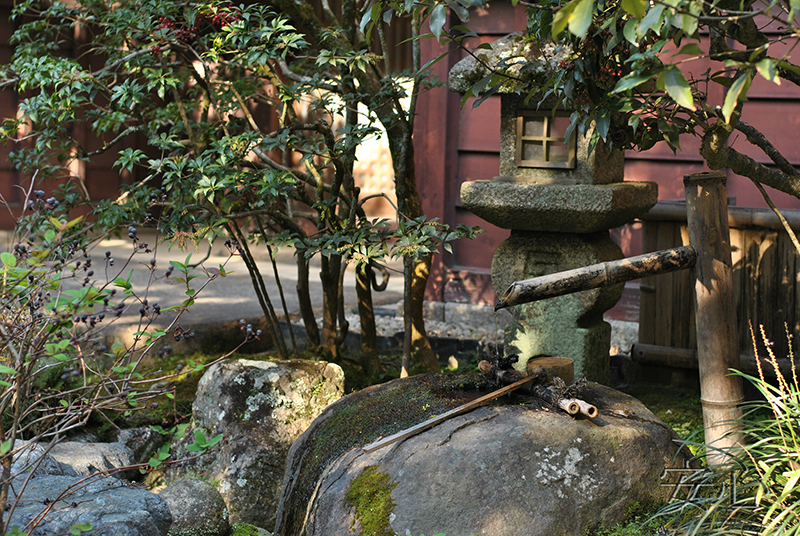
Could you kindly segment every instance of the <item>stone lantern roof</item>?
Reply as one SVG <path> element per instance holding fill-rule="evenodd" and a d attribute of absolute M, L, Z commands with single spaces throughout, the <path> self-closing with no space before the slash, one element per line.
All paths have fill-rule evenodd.
<path fill-rule="evenodd" d="M 490 48 L 476 49 L 473 54 L 455 64 L 448 75 L 448 88 L 463 93 L 471 91 L 475 84 L 491 74 L 490 68 L 514 78 L 513 82 L 499 87 L 501 103 L 501 137 L 499 174 L 492 181 L 469 181 L 462 184 L 461 199 L 464 207 L 491 223 L 507 229 L 591 233 L 620 226 L 647 211 L 657 200 L 657 184 L 648 182 L 624 182 L 624 151 L 607 147 L 602 141 L 590 148 L 591 129 L 585 136 L 575 133 L 567 140 L 571 110 L 564 109 L 552 98 L 539 102 L 536 98 L 528 99 L 526 88 L 537 88 L 570 52 L 554 45 L 549 50 L 539 51 L 519 33 L 512 33 L 492 43 Z"/>

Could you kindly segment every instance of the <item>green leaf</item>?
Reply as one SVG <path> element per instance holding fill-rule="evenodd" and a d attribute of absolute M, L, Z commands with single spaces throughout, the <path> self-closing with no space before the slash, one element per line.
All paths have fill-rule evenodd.
<path fill-rule="evenodd" d="M 778 85 L 781 85 L 781 80 L 778 74 L 778 63 L 774 59 L 765 58 L 756 64 L 757 72 L 764 78 Z"/>
<path fill-rule="evenodd" d="M 783 496 L 787 496 L 793 492 L 795 487 L 800 479 L 800 470 L 795 470 L 789 473 L 790 476 L 785 485 L 782 494 Z"/>
<path fill-rule="evenodd" d="M 611 94 L 622 92 L 634 88 L 650 79 L 652 75 L 649 71 L 642 73 L 631 73 L 620 79 L 612 90 Z"/>
<path fill-rule="evenodd" d="M 81 523 L 70 526 L 70 535 L 77 536 L 85 532 L 91 531 L 93 527 L 91 523 L 85 522 L 87 523 Z"/>
<path fill-rule="evenodd" d="M 680 70 L 674 66 L 670 66 L 659 75 L 659 83 L 663 75 L 663 86 L 669 95 L 676 103 L 685 108 L 695 111 L 696 109 L 693 99 L 691 88 Z"/>
<path fill-rule="evenodd" d="M 11 442 L 12 441 L 8 440 L 0 444 L 0 455 L 4 455 L 8 453 L 11 449 Z"/>
<path fill-rule="evenodd" d="M 182 438 L 185 434 L 187 430 L 190 425 L 189 423 L 184 423 L 176 425 L 175 430 L 175 434 L 174 439 L 178 439 Z"/>
<path fill-rule="evenodd" d="M 218 443 L 222 439 L 223 435 L 224 434 L 217 434 L 219 435 L 215 436 L 211 439 L 205 444 L 206 448 L 208 448 L 212 447 Z"/>
<path fill-rule="evenodd" d="M 726 123 L 729 123 L 734 110 L 740 100 L 745 100 L 747 89 L 749 88 L 751 81 L 751 72 L 745 72 L 738 77 L 731 86 L 727 93 L 723 104 L 722 111 Z"/>
<path fill-rule="evenodd" d="M 594 11 L 594 0 L 578 0 L 577 4 L 570 18 L 568 26 L 570 33 L 578 37 L 582 38 L 586 37 L 589 28 L 592 22 L 592 18 Z"/>
<path fill-rule="evenodd" d="M 551 29 L 551 36 L 555 41 L 561 34 L 566 29 L 573 12 L 574 12 L 576 5 L 579 0 L 574 0 L 557 11 L 554 17 Z"/>
<path fill-rule="evenodd" d="M 9 267 L 15 267 L 17 262 L 16 257 L 12 253 L 8 252 L 2 252 L 0 255 L 0 260 L 4 266 Z"/>
<path fill-rule="evenodd" d="M 637 24 L 636 32 L 638 36 L 643 36 L 648 30 L 652 29 L 654 30 L 661 26 L 663 20 L 662 16 L 665 6 L 662 4 L 657 4 L 649 10 L 644 18 Z"/>
<path fill-rule="evenodd" d="M 636 19 L 629 19 L 625 24 L 623 28 L 623 35 L 628 42 L 635 45 L 638 45 L 638 41 L 636 35 L 636 30 L 638 22 Z"/>
<path fill-rule="evenodd" d="M 437 40 L 440 39 L 446 19 L 446 9 L 444 4 L 439 4 L 434 7 L 431 13 L 430 20 L 430 27 Z"/>
<path fill-rule="evenodd" d="M 697 43 L 689 43 L 681 48 L 675 55 L 692 55 L 701 56 L 704 54 L 702 50 Z"/>
<path fill-rule="evenodd" d="M 788 20 L 793 20 L 800 9 L 800 0 L 789 0 L 790 10 L 791 12 L 789 16 Z"/>
<path fill-rule="evenodd" d="M 596 118 L 596 129 L 601 138 L 605 141 L 607 137 L 610 125 L 610 115 L 608 111 L 604 109 L 603 113 Z"/>
<path fill-rule="evenodd" d="M 647 5 L 646 0 L 622 0 L 621 5 L 622 9 L 629 14 L 637 19 L 641 19 L 645 14 Z"/>
<path fill-rule="evenodd" d="M 0 364 L 0 374 L 4 374 L 13 375 L 17 374 L 17 371 L 14 369 L 5 365 Z"/>

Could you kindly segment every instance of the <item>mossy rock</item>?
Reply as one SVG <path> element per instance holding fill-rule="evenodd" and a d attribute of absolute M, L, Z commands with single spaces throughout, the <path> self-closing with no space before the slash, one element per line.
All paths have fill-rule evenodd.
<path fill-rule="evenodd" d="M 601 410 L 596 419 L 576 418 L 544 405 L 532 396 L 519 391 L 394 444 L 368 453 L 358 447 L 414 424 L 480 394 L 464 375 L 460 378 L 463 389 L 442 387 L 449 377 L 433 376 L 400 380 L 347 397 L 328 409 L 291 448 L 275 536 L 321 536 L 333 534 L 385 535 L 394 534 L 465 534 L 578 536 L 602 526 L 612 526 L 623 520 L 636 505 L 659 500 L 666 492 L 665 469 L 684 468 L 688 453 L 677 444 L 678 435 L 633 398 L 598 384 L 582 383 L 578 396 Z M 434 400 L 447 401 L 423 416 L 419 408 Z"/>
<path fill-rule="evenodd" d="M 318 479 L 328 464 L 353 448 L 364 445 L 402 430 L 482 396 L 490 389 L 489 382 L 480 375 L 472 373 L 446 375 L 421 375 L 395 380 L 347 395 L 326 409 L 293 445 L 289 452 L 286 472 L 276 528 L 281 526 L 281 534 L 288 535 L 300 534 L 307 504 L 311 499 Z"/>

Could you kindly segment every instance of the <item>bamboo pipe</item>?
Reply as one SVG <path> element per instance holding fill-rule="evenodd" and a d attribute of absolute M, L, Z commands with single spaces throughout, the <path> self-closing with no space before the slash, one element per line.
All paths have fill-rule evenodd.
<path fill-rule="evenodd" d="M 693 267 L 698 256 L 692 246 L 684 246 L 608 262 L 600 263 L 584 267 L 515 282 L 511 284 L 494 307 L 495 311 L 510 306 L 517 305 L 637 279 Z"/>

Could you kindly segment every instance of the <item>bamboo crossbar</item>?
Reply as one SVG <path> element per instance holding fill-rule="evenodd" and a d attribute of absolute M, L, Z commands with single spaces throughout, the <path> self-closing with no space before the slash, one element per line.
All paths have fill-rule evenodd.
<path fill-rule="evenodd" d="M 613 261 L 607 262 L 515 282 L 511 284 L 494 307 L 497 310 L 507 307 L 587 290 L 693 267 L 698 256 L 692 246 L 683 246 Z"/>

